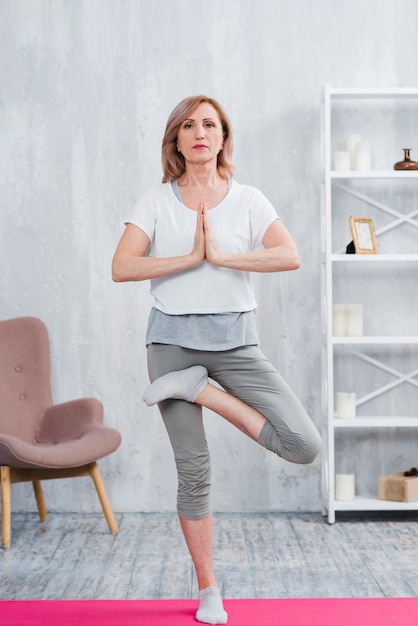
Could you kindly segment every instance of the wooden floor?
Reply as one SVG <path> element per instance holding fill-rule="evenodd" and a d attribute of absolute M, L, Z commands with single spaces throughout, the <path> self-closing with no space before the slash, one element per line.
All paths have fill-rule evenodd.
<path fill-rule="evenodd" d="M 224 598 L 353 597 L 413 597 L 418 595 L 418 514 L 340 514 L 335 525 L 330 526 L 320 514 L 216 514 L 214 545 L 217 578 Z M 196 598 L 197 592 L 193 570 L 175 514 L 115 514 L 121 531 L 115 537 L 109 533 L 102 515 L 67 514 L 51 513 L 47 524 L 41 524 L 35 514 L 12 514 L 12 547 L 8 550 L 0 550 L 0 599 L 149 599 Z"/>

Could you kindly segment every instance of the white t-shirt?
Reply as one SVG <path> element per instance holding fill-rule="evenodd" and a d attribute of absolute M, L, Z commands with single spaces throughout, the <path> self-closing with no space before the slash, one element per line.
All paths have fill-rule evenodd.
<path fill-rule="evenodd" d="M 200 314 L 251 311 L 257 306 L 250 272 L 217 267 L 205 261 L 196 268 L 151 280 L 151 293 L 155 300 L 155 307 L 165 313 L 173 315 L 196 313 Z M 208 217 L 218 248 L 224 253 L 239 253 L 262 249 L 262 240 L 267 229 L 278 216 L 272 205 L 262 193 L 254 187 L 243 185 L 233 181 L 229 192 L 221 203 L 208 211 Z M 176 198 L 170 183 L 165 183 L 151 189 L 138 200 L 132 214 L 126 222 L 134 224 L 143 230 L 151 241 L 148 255 L 160 258 L 189 254 L 193 248 L 197 215 L 196 211 L 190 210 Z"/>

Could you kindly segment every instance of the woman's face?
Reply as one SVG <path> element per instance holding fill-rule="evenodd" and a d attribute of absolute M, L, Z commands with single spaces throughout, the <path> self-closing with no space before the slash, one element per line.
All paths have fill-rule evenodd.
<path fill-rule="evenodd" d="M 186 163 L 186 168 L 188 163 L 198 164 L 202 164 L 212 160 L 216 163 L 218 154 L 223 146 L 223 132 L 222 125 L 216 110 L 211 104 L 204 102 L 199 105 L 181 125 L 178 133 L 177 142 L 177 147 L 183 155 Z"/>

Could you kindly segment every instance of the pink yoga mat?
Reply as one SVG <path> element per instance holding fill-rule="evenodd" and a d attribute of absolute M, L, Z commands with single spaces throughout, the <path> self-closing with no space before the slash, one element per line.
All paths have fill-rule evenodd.
<path fill-rule="evenodd" d="M 228 626 L 418 626 L 418 599 L 412 598 L 346 599 L 239 599 L 225 600 L 224 605 L 229 615 Z M 41 600 L 37 601 L 27 600 L 15 601 L 0 601 L 0 626 L 195 626 L 199 624 L 194 617 L 197 607 L 197 600 L 90 600 Z"/>

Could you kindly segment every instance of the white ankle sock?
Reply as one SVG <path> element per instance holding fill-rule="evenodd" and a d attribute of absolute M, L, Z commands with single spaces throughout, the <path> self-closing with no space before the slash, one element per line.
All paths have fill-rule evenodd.
<path fill-rule="evenodd" d="M 169 398 L 180 399 L 193 403 L 202 390 L 204 389 L 208 382 L 208 373 L 205 367 L 197 365 L 187 369 L 171 372 L 155 380 L 146 390 L 143 396 L 143 400 L 149 407 L 161 401 Z"/>
<path fill-rule="evenodd" d="M 214 625 L 217 624 L 226 624 L 228 620 L 228 615 L 224 609 L 219 588 L 217 587 L 209 587 L 200 591 L 199 592 L 199 608 L 196 614 L 196 619 L 201 622 Z"/>

